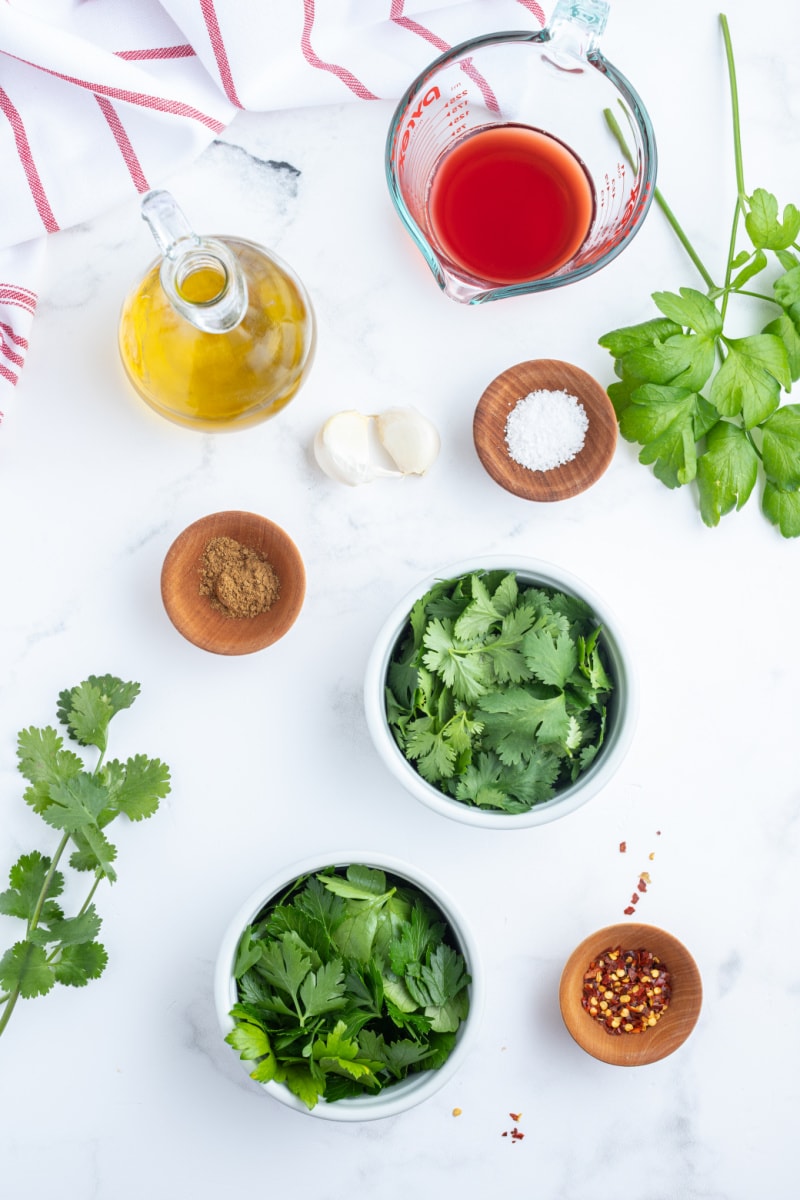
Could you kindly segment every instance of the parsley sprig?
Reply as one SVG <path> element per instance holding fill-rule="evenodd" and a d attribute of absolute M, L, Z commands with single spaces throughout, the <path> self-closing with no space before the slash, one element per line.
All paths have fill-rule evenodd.
<path fill-rule="evenodd" d="M 724 515 L 745 505 L 760 477 L 763 482 L 761 510 L 785 538 L 800 536 L 800 405 L 782 403 L 782 396 L 800 376 L 800 211 L 791 203 L 780 212 L 777 198 L 763 188 L 747 193 L 744 178 L 737 81 L 727 17 L 720 15 L 731 93 L 737 191 L 723 282 L 715 282 L 658 189 L 654 195 L 706 285 L 706 292 L 691 287 L 651 295 L 661 316 L 604 335 L 598 342 L 613 354 L 618 381 L 608 388 L 623 438 L 642 445 L 639 457 L 669 489 L 693 483 L 698 493 L 701 519 L 709 527 L 716 526 Z M 766 303 L 775 313 L 767 323 L 745 337 L 732 337 L 728 331 L 729 307 L 733 298 L 752 304 L 759 315 Z M 629 153 L 611 112 L 606 115 L 625 152 Z"/>
<path fill-rule="evenodd" d="M 481 571 L 437 583 L 414 604 L 407 629 L 399 641 L 388 667 L 386 695 L 387 721 L 400 748 L 426 781 L 464 804 L 519 814 L 553 797 L 589 767 L 603 743 L 613 681 L 605 668 L 600 629 L 585 601 L 545 587 L 521 585 L 513 572 Z"/>
<path fill-rule="evenodd" d="M 107 951 L 96 938 L 102 924 L 93 900 L 100 880 L 116 881 L 116 849 L 105 834 L 109 824 L 121 814 L 135 822 L 151 816 L 170 789 L 168 768 L 158 760 L 138 755 L 123 761 L 105 759 L 110 721 L 120 710 L 130 707 L 140 692 L 140 685 L 108 675 L 91 677 L 59 694 L 57 714 L 69 737 L 81 747 L 94 747 L 98 759 L 90 771 L 81 755 L 65 747 L 62 736 L 52 727 L 23 729 L 18 735 L 18 768 L 29 784 L 24 793 L 25 802 L 50 826 L 62 833 L 52 857 L 35 851 L 21 855 L 10 871 L 9 888 L 0 893 L 0 912 L 25 922 L 25 936 L 0 957 L 0 1035 L 4 1031 L 18 1000 L 46 994 L 57 984 L 79 987 L 100 976 L 107 962 Z M 85 899 L 73 916 L 66 916 L 58 900 L 65 888 L 65 875 L 59 868 L 63 855 L 71 849 L 69 864 L 76 872 L 90 873 L 94 878 Z"/>
<path fill-rule="evenodd" d="M 234 1027 L 225 1039 L 252 1066 L 251 1077 L 257 1081 L 283 1083 L 312 1110 L 323 1096 L 327 1102 L 378 1091 L 414 1073 L 438 1067 L 448 1058 L 469 1008 L 468 986 L 471 981 L 463 957 L 453 945 L 442 915 L 418 889 L 375 868 L 352 864 L 345 869 L 334 867 L 296 881 L 248 927 L 239 944 L 234 971 L 239 999 L 231 1011 Z"/>

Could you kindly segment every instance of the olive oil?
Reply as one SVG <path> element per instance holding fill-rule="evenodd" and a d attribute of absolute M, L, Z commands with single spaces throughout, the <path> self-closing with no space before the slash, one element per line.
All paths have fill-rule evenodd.
<path fill-rule="evenodd" d="M 238 262 L 246 285 L 246 300 L 243 315 L 234 327 L 218 333 L 200 327 L 204 313 L 223 302 L 229 280 L 222 262 L 201 252 L 188 260 L 187 270 L 174 282 L 177 295 L 189 317 L 180 313 L 163 288 L 160 275 L 161 259 L 152 265 L 124 303 L 119 328 L 119 348 L 127 375 L 142 398 L 163 416 L 181 424 L 204 429 L 238 428 L 258 423 L 276 414 L 289 403 L 304 379 L 313 359 L 315 340 L 313 311 L 302 286 L 285 266 L 253 242 L 231 238 L 220 239 Z"/>

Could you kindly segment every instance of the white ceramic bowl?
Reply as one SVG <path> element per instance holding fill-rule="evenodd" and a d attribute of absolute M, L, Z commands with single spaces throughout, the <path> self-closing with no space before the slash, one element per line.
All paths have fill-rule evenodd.
<path fill-rule="evenodd" d="M 476 827 L 511 830 L 547 823 L 574 811 L 602 790 L 617 771 L 630 746 L 638 713 L 638 694 L 633 665 L 618 622 L 608 606 L 585 582 L 553 563 L 508 555 L 479 557 L 451 564 L 422 580 L 395 605 L 379 631 L 368 660 L 364 689 L 365 713 L 370 734 L 381 759 L 402 785 L 414 796 L 439 814 Z M 553 588 L 581 598 L 589 605 L 602 628 L 602 644 L 615 685 L 609 705 L 609 718 L 603 745 L 592 765 L 573 783 L 550 800 L 535 805 L 528 812 L 513 814 L 479 808 L 452 798 L 426 781 L 406 758 L 396 742 L 386 717 L 385 690 L 387 671 L 398 640 L 406 628 L 412 606 L 436 582 L 483 570 L 513 571 L 522 582 Z"/>
<path fill-rule="evenodd" d="M 291 1109 L 319 1118 L 344 1122 L 366 1121 L 393 1116 L 426 1100 L 441 1088 L 458 1070 L 471 1048 L 477 1033 L 483 1004 L 484 986 L 476 943 L 454 901 L 435 881 L 417 867 L 388 855 L 371 851 L 347 851 L 309 857 L 284 868 L 259 886 L 233 916 L 224 935 L 217 958 L 214 987 L 216 1012 L 224 1037 L 235 1026 L 229 1012 L 238 999 L 234 970 L 237 948 L 242 934 L 270 900 L 301 876 L 328 868 L 359 864 L 379 869 L 405 880 L 426 895 L 440 911 L 466 964 L 471 980 L 469 987 L 470 1012 L 459 1027 L 454 1047 L 444 1064 L 437 1069 L 418 1072 L 376 1094 L 342 1099 L 329 1103 L 322 1099 L 311 1110 L 284 1085 L 273 1082 L 258 1084 L 268 1094 Z M 243 1066 L 249 1071 L 252 1065 L 245 1062 Z"/>

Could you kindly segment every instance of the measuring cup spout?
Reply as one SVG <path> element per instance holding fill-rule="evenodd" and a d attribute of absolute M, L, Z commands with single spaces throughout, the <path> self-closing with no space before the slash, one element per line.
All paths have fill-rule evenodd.
<path fill-rule="evenodd" d="M 155 190 L 146 194 L 141 204 L 141 215 L 148 225 L 163 256 L 159 276 L 162 287 L 173 308 L 198 329 L 210 333 L 225 333 L 236 327 L 244 318 L 248 304 L 247 284 L 239 260 L 221 239 L 197 236 L 169 191 Z"/>

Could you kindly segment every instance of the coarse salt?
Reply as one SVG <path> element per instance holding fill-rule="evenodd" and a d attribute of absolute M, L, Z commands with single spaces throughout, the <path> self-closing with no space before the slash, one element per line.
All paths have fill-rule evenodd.
<path fill-rule="evenodd" d="M 585 410 L 576 397 L 562 390 L 537 390 L 520 399 L 508 415 L 505 431 L 505 439 L 510 457 L 516 462 L 532 471 L 547 471 L 571 461 L 583 447 L 589 423 Z"/>

